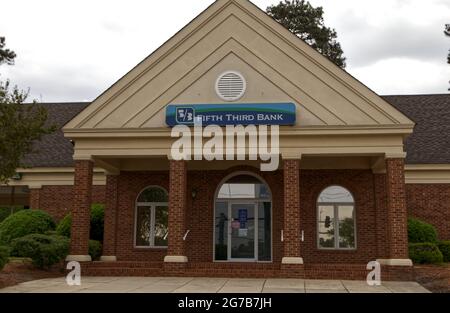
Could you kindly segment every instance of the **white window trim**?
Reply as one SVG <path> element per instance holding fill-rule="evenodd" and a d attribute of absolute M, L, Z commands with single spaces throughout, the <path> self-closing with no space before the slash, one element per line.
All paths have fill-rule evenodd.
<path fill-rule="evenodd" d="M 354 202 L 349 202 L 345 203 L 345 202 L 339 203 L 341 202 L 331 203 L 332 202 L 327 203 L 317 202 L 316 215 L 316 225 L 317 247 L 319 250 L 338 251 L 356 251 L 358 246 L 357 241 L 357 226 L 356 219 L 357 221 L 356 210 L 356 206 Z M 339 206 L 353 206 L 354 226 L 354 236 L 355 246 L 351 248 L 343 248 L 339 247 L 339 240 L 340 236 L 339 231 Z M 333 248 L 325 247 L 321 247 L 320 242 L 319 226 L 321 222 L 319 214 L 320 206 L 332 206 L 334 211 L 334 219 L 333 221 L 335 241 L 335 245 Z M 325 189 L 319 194 L 319 198 L 322 193 Z M 354 198 L 352 194 L 353 200 Z M 342 187 L 347 190 L 346 188 Z"/>

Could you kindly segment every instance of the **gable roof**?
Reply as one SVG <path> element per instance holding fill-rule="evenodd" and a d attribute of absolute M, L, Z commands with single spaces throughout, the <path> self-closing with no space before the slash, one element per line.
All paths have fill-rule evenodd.
<path fill-rule="evenodd" d="M 279 88 L 301 108 L 302 112 L 308 112 L 310 117 L 298 125 L 305 126 L 330 125 L 334 126 L 361 125 L 404 125 L 411 126 L 413 122 L 349 74 L 338 67 L 270 17 L 263 11 L 247 0 L 218 0 L 168 41 L 113 85 L 63 128 L 69 132 L 75 130 L 152 128 L 150 120 L 181 94 L 231 54 L 241 59 L 243 64 L 249 65 Z"/>
<path fill-rule="evenodd" d="M 406 164 L 450 164 L 450 94 L 442 94 L 440 95 L 408 95 L 384 96 L 382 97 L 415 122 L 416 126 L 413 134 L 409 136 L 405 143 L 407 154 Z M 50 104 L 40 104 L 48 109 L 49 119 L 49 123 L 55 124 L 60 128 L 55 133 L 44 136 L 40 142 L 35 145 L 36 153 L 30 154 L 24 158 L 24 162 L 31 167 L 69 167 L 73 166 L 73 147 L 68 138 L 65 138 L 61 128 L 64 125 L 81 111 L 89 105 L 89 103 L 54 103 Z"/>
<path fill-rule="evenodd" d="M 47 125 L 55 125 L 58 130 L 51 134 L 43 136 L 41 141 L 35 143 L 33 148 L 34 152 L 26 155 L 22 161 L 24 165 L 31 167 L 72 167 L 74 164 L 72 156 L 73 156 L 73 146 L 69 139 L 65 138 L 62 129 L 65 124 L 89 105 L 88 101 L 83 103 L 45 103 L 39 104 L 47 109 L 48 115 Z"/>
<path fill-rule="evenodd" d="M 413 134 L 408 137 L 405 144 L 407 149 L 407 157 L 406 162 L 409 164 L 450 164 L 450 94 L 438 94 L 434 95 L 415 95 L 393 96 L 385 96 L 384 99 L 393 105 L 411 119 L 415 121 L 416 125 Z"/>

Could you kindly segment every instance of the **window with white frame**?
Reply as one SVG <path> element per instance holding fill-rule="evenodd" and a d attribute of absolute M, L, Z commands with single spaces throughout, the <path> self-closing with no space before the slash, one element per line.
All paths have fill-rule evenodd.
<path fill-rule="evenodd" d="M 317 217 L 318 225 L 318 249 L 356 249 L 356 243 L 355 202 L 351 192 L 340 186 L 330 186 L 320 193 L 317 204 L 318 213 Z"/>
<path fill-rule="evenodd" d="M 141 192 L 137 199 L 136 204 L 135 233 L 135 247 L 167 247 L 168 223 L 168 194 L 162 187 L 148 187 Z"/>

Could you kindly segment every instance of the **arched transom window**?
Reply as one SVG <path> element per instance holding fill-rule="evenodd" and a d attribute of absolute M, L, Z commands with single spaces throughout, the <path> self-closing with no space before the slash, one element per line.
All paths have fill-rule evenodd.
<path fill-rule="evenodd" d="M 356 249 L 355 212 L 355 201 L 350 191 L 340 186 L 331 186 L 323 190 L 318 199 L 317 207 L 318 209 L 318 228 L 318 245 L 319 249 Z"/>
<path fill-rule="evenodd" d="M 168 194 L 162 187 L 148 187 L 141 192 L 138 197 L 136 203 L 135 235 L 135 246 L 144 248 L 149 247 L 167 247 L 168 221 Z"/>

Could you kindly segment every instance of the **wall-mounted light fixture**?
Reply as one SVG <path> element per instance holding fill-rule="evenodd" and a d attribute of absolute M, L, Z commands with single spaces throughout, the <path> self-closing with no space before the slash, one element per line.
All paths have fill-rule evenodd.
<path fill-rule="evenodd" d="M 197 195 L 197 191 L 194 187 L 194 189 L 192 189 L 191 194 L 193 200 L 195 200 L 195 199 Z"/>

